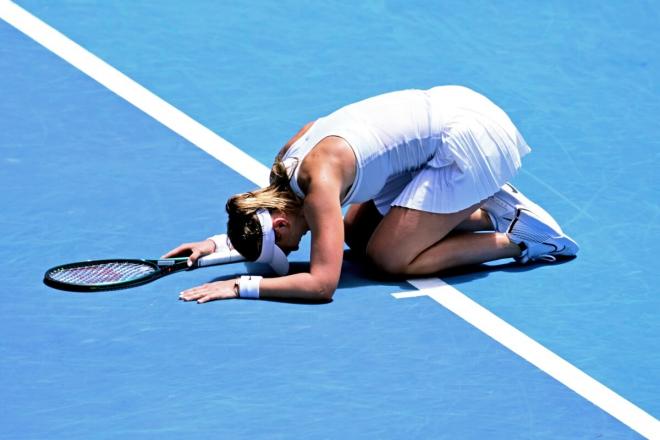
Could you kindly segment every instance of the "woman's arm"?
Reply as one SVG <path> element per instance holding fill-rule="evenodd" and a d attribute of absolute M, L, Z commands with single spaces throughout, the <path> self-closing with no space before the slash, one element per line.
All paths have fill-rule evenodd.
<path fill-rule="evenodd" d="M 281 297 L 326 300 L 331 299 L 339 281 L 343 256 L 344 230 L 340 200 L 344 190 L 354 178 L 353 174 L 346 174 L 345 169 L 355 165 L 353 151 L 341 140 L 327 138 L 314 148 L 303 162 L 299 177 L 300 182 L 306 195 L 304 200 L 303 214 L 312 235 L 310 270 L 308 274 L 298 274 L 286 277 L 263 280 L 260 287 L 260 295 L 264 297 Z"/>
<path fill-rule="evenodd" d="M 301 273 L 275 278 L 263 278 L 259 285 L 259 298 L 278 298 L 326 301 L 331 299 L 339 281 L 343 256 L 344 229 L 340 201 L 343 185 L 342 169 L 336 162 L 337 156 L 330 158 L 322 154 L 318 159 L 310 161 L 312 165 L 306 187 L 307 191 L 303 207 L 303 213 L 312 235 L 310 273 Z M 195 300 L 201 303 L 218 299 L 236 298 L 235 279 L 207 284 L 182 292 L 180 299 L 187 301 Z"/>
<path fill-rule="evenodd" d="M 335 188 L 317 188 L 306 196 L 303 210 L 310 229 L 312 238 L 310 272 L 276 278 L 264 279 L 260 285 L 260 296 L 276 298 L 296 298 L 314 300 L 330 300 L 335 292 L 340 277 L 343 255 L 344 232 L 342 215 L 338 192 Z"/>
<path fill-rule="evenodd" d="M 312 236 L 310 273 L 301 273 L 280 277 L 262 279 L 259 285 L 259 298 L 300 299 L 318 301 L 329 301 L 335 292 L 340 276 L 343 254 L 344 229 L 341 208 L 338 199 L 338 191 L 330 188 L 316 188 L 305 197 L 304 211 Z M 202 303 L 214 300 L 237 298 L 236 280 L 227 280 L 207 284 L 181 292 L 180 299 Z"/>
<path fill-rule="evenodd" d="M 344 229 L 340 201 L 342 195 L 354 180 L 354 153 L 342 139 L 330 137 L 318 144 L 307 156 L 300 171 L 299 180 L 306 194 L 303 207 L 303 214 L 312 235 L 310 273 L 301 273 L 275 278 L 262 279 L 259 285 L 259 297 L 264 298 L 281 298 L 315 300 L 330 300 L 339 282 L 343 257 Z M 237 297 L 234 279 L 209 284 L 185 291 L 181 294 L 181 299 L 188 301 L 206 302 L 211 300 Z"/>

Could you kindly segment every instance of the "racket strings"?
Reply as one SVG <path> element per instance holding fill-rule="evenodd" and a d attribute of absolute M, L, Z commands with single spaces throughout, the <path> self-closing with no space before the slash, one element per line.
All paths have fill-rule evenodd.
<path fill-rule="evenodd" d="M 157 269 L 150 265 L 131 262 L 112 262 L 110 263 L 105 263 L 57 270 L 49 274 L 50 278 L 56 281 L 69 284 L 86 285 L 94 285 L 120 283 L 142 278 L 156 272 Z"/>

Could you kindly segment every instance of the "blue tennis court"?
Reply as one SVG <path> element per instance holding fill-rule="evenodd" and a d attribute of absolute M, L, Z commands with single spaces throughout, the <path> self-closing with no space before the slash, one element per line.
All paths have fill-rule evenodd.
<path fill-rule="evenodd" d="M 574 439 L 660 438 L 660 277 L 658 273 L 660 162 L 660 7 L 652 2 L 477 2 L 379 1 L 351 2 L 128 2 L 1 0 L 0 7 L 0 165 L 3 305 L 0 309 L 0 439 L 211 438 Z M 224 232 L 226 198 L 257 186 L 249 174 L 203 150 L 208 143 L 180 135 L 183 114 L 200 124 L 190 132 L 208 129 L 227 142 L 268 167 L 280 146 L 305 123 L 358 99 L 402 88 L 427 88 L 442 84 L 463 84 L 485 94 L 507 111 L 533 149 L 514 183 L 549 210 L 582 247 L 577 259 L 557 264 L 518 265 L 507 260 L 440 275 L 445 283 L 551 352 L 625 403 L 620 412 L 605 410 L 610 394 L 579 392 L 527 358 L 437 300 L 443 282 L 431 280 L 431 291 L 410 283 L 377 280 L 351 258 L 345 260 L 338 290 L 330 304 L 235 300 L 199 305 L 177 301 L 181 289 L 246 273 L 243 263 L 181 273 L 131 290 L 90 294 L 61 293 L 42 284 L 45 269 L 64 262 L 113 257 L 156 258 L 177 244 Z M 27 34 L 31 27 L 14 21 L 20 10 L 39 19 L 183 113 L 163 122 L 136 93 L 126 97 L 62 56 Z M 293 271 L 308 268 L 309 240 L 291 258 Z M 243 162 L 255 176 L 263 170 Z"/>

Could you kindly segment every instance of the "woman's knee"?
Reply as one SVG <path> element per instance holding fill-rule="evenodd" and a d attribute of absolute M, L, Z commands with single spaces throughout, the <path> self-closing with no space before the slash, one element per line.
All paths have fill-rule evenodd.
<path fill-rule="evenodd" d="M 412 255 L 406 254 L 402 249 L 398 249 L 395 244 L 389 248 L 385 248 L 374 246 L 370 243 L 366 251 L 366 257 L 372 268 L 378 272 L 391 276 L 405 276 L 419 274 L 415 269 L 416 260 L 421 257 L 424 251 L 418 254 Z M 433 266 L 437 272 L 453 267 L 457 265 L 456 259 L 452 253 L 452 249 L 442 249 L 439 253 L 437 247 L 434 255 Z M 436 246 L 441 244 L 439 241 Z"/>
<path fill-rule="evenodd" d="M 405 275 L 411 262 L 407 256 L 401 252 L 398 252 L 395 244 L 390 243 L 386 245 L 381 244 L 376 240 L 372 240 L 366 247 L 366 256 L 369 262 L 377 271 L 390 275 Z"/>

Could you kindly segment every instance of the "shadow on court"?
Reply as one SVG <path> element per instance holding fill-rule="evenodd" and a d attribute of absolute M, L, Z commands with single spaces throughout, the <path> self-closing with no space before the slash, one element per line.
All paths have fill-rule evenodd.
<path fill-rule="evenodd" d="M 506 272 L 507 273 L 519 273 L 533 271 L 548 266 L 556 266 L 568 263 L 577 257 L 569 257 L 567 258 L 558 258 L 557 261 L 551 263 L 545 262 L 531 262 L 524 265 L 514 261 L 510 261 L 499 263 L 482 264 L 465 266 L 448 270 L 437 275 L 450 284 L 454 285 L 468 283 L 478 279 L 486 278 L 492 273 Z"/>
<path fill-rule="evenodd" d="M 344 260 L 338 290 L 347 289 L 373 288 L 377 284 L 390 288 L 394 287 L 402 291 L 410 290 L 411 286 L 406 280 L 411 278 L 392 277 L 378 272 L 362 258 L 347 250 L 344 254 Z M 526 264 L 521 264 L 514 261 L 499 262 L 465 266 L 444 271 L 436 275 L 452 285 L 469 283 L 475 280 L 486 278 L 492 273 L 505 272 L 510 273 L 529 272 L 550 265 L 563 265 L 573 260 L 577 257 L 560 258 L 554 263 L 534 262 Z M 309 305 L 321 305 L 331 303 L 332 301 L 323 301 L 288 299 L 265 299 L 269 301 L 283 303 Z M 301 273 L 307 273 L 311 270 L 309 262 L 299 262 L 290 263 L 290 274 Z M 239 277 L 243 273 L 237 273 L 213 279 L 217 281 Z M 262 270 L 268 271 L 267 267 Z"/>
<path fill-rule="evenodd" d="M 555 266 L 565 264 L 575 259 L 577 257 L 559 257 L 556 261 L 551 263 L 539 261 L 522 264 L 515 261 L 505 260 L 490 263 L 464 266 L 439 272 L 436 276 L 441 278 L 451 284 L 461 284 L 488 277 L 492 273 L 503 272 L 512 273 L 527 272 L 551 265 Z M 356 256 L 350 251 L 345 251 L 344 262 L 340 287 L 356 287 L 372 285 L 374 281 L 381 283 L 385 282 L 392 285 L 397 285 L 403 290 L 410 290 L 410 285 L 405 281 L 413 277 L 394 277 L 379 273 L 360 257 Z M 429 278 L 427 275 L 419 278 Z"/>
<path fill-rule="evenodd" d="M 350 289 L 373 288 L 375 283 L 389 287 L 394 286 L 401 290 L 410 290 L 411 286 L 402 279 L 395 279 L 378 276 L 377 273 L 361 260 L 352 256 L 350 251 L 346 251 L 340 279 L 337 290 Z M 297 304 L 320 305 L 331 303 L 333 301 L 320 301 L 296 299 L 262 299 L 262 300 L 281 303 Z M 289 274 L 304 273 L 309 273 L 310 269 L 310 262 L 298 262 L 290 262 Z M 262 273 L 266 276 L 272 276 L 272 272 L 262 265 L 250 264 L 250 273 Z M 225 280 L 239 277 L 245 274 L 244 272 L 236 272 L 212 279 L 211 282 Z"/>

